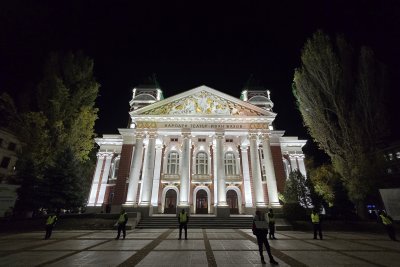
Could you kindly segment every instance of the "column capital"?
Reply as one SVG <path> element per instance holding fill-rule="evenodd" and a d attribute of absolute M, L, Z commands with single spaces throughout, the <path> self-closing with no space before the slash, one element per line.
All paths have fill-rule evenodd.
<path fill-rule="evenodd" d="M 243 152 L 243 150 L 247 151 L 248 147 L 249 147 L 248 144 L 242 144 L 241 146 L 240 144 L 240 148 Z"/>
<path fill-rule="evenodd" d="M 149 139 L 155 139 L 157 136 L 157 132 L 153 131 L 149 131 L 147 135 Z"/>
<path fill-rule="evenodd" d="M 257 135 L 258 137 L 257 133 L 249 133 L 248 138 L 249 136 L 249 140 L 257 140 Z"/>
<path fill-rule="evenodd" d="M 269 141 L 270 137 L 268 133 L 263 133 L 259 135 L 260 139 L 263 141 Z"/>
<path fill-rule="evenodd" d="M 225 136 L 224 132 L 216 132 L 215 135 L 215 139 L 223 139 Z"/>
<path fill-rule="evenodd" d="M 112 158 L 114 155 L 114 153 L 112 152 L 99 152 L 96 154 L 97 158 L 107 157 L 108 158 Z"/>

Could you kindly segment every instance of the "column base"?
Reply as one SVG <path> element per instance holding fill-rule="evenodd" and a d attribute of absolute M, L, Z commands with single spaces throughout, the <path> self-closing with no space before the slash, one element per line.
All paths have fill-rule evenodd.
<path fill-rule="evenodd" d="M 217 205 L 216 210 L 216 217 L 223 218 L 231 217 L 230 216 L 230 208 L 227 206 L 220 206 L 218 207 Z"/>
<path fill-rule="evenodd" d="M 272 208 L 282 208 L 282 205 L 278 202 L 272 202 L 268 204 L 270 205 L 269 206 Z"/>
<path fill-rule="evenodd" d="M 144 218 L 152 216 L 153 212 L 153 208 L 150 206 L 139 206 L 135 207 L 127 208 L 130 209 L 126 211 L 133 212 L 140 212 L 142 218 Z"/>

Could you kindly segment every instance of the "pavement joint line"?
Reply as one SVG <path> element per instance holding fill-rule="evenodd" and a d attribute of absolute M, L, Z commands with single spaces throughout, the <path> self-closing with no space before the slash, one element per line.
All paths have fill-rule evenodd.
<path fill-rule="evenodd" d="M 343 250 L 339 250 L 322 246 L 322 245 L 311 242 L 311 240 L 306 239 L 302 239 L 294 237 L 292 238 L 295 240 L 297 240 L 323 248 L 325 249 L 323 250 L 328 250 L 333 251 L 342 255 L 359 260 L 366 262 L 373 265 L 378 266 L 384 267 L 386 265 L 382 265 L 375 262 L 370 261 L 361 257 L 356 256 L 349 254 L 344 253 Z M 351 242 L 351 239 L 347 239 L 344 241 L 348 241 Z M 353 252 L 358 251 L 360 250 L 351 250 L 352 253 Z M 335 238 L 335 240 L 340 240 L 342 239 Z M 325 240 L 321 242 L 325 242 L 328 240 Z M 349 252 L 350 252 L 350 250 L 345 250 Z M 365 251 L 363 250 L 362 250 L 363 252 Z M 329 238 L 328 241 L 329 243 Z M 312 240 L 314 240 L 313 238 Z M 317 240 L 319 240 L 318 238 Z"/>
<path fill-rule="evenodd" d="M 118 265 L 118 267 L 133 266 L 137 265 L 140 261 L 141 261 L 157 246 L 163 241 L 167 239 L 166 238 L 169 234 L 173 232 L 173 228 L 169 229 L 168 229 L 160 235 L 147 245 L 143 247 L 143 248 L 139 250 L 133 255 L 122 263 Z"/>
<path fill-rule="evenodd" d="M 294 267 L 306 267 L 307 265 L 287 255 L 281 251 L 270 246 L 272 254 L 287 264 Z M 247 239 L 253 242 L 258 245 L 257 240 L 256 238 L 251 236 L 244 232 L 238 229 L 235 229 L 235 231 L 243 236 Z"/>
<path fill-rule="evenodd" d="M 209 242 L 208 236 L 206 230 L 207 229 L 202 229 L 203 233 L 205 249 L 206 249 L 206 254 L 208 265 L 210 267 L 216 267 L 217 265 L 213 251 L 211 247 L 210 240 Z"/>
<path fill-rule="evenodd" d="M 52 260 L 50 261 L 45 262 L 36 266 L 38 267 L 47 266 L 45 265 L 51 264 L 64 259 L 71 256 L 79 253 L 85 251 L 90 251 L 88 250 L 99 245 L 105 244 L 106 243 L 112 241 L 112 239 L 108 239 L 103 242 L 98 243 L 92 246 L 90 246 L 80 250 L 74 250 L 73 252 L 60 257 Z M 65 251 L 63 250 L 57 250 L 60 251 Z M 46 251 L 48 251 L 47 249 Z M 66 251 L 68 251 L 67 249 Z"/>

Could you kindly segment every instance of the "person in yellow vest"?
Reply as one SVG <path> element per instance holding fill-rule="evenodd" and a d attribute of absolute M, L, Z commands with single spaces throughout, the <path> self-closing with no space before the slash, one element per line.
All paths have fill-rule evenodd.
<path fill-rule="evenodd" d="M 179 232 L 179 240 L 181 240 L 182 234 L 182 229 L 186 230 L 185 231 L 185 240 L 187 240 L 187 225 L 189 220 L 189 216 L 185 210 L 186 209 L 182 209 L 180 213 L 178 214 Z"/>
<path fill-rule="evenodd" d="M 385 211 L 380 211 L 379 213 L 379 217 L 385 227 L 387 232 L 390 239 L 394 241 L 399 241 L 396 239 L 396 235 L 395 230 L 393 223 L 393 218 L 392 220 L 391 216 L 387 215 Z"/>
<path fill-rule="evenodd" d="M 269 212 L 267 213 L 269 229 L 269 239 L 277 239 L 274 234 L 275 234 L 275 216 L 273 212 L 273 209 L 269 209 Z"/>
<path fill-rule="evenodd" d="M 313 225 L 314 233 L 314 239 L 317 239 L 317 231 L 321 240 L 323 239 L 322 233 L 321 226 L 320 216 L 316 209 L 314 209 L 311 214 L 311 220 Z"/>
<path fill-rule="evenodd" d="M 119 217 L 117 222 L 118 228 L 118 233 L 116 238 L 114 239 L 118 240 L 120 238 L 121 230 L 123 234 L 123 239 L 125 239 L 126 235 L 126 225 L 128 220 L 128 216 L 125 210 L 123 209 L 121 209 Z"/>
<path fill-rule="evenodd" d="M 267 237 L 268 231 L 268 224 L 265 218 L 264 214 L 261 213 L 261 211 L 257 210 L 255 215 L 253 219 L 253 223 L 252 230 L 253 234 L 256 235 L 260 255 L 262 264 L 266 264 L 263 254 L 263 246 L 265 245 L 270 261 L 271 264 L 280 264 L 274 260 Z"/>
<path fill-rule="evenodd" d="M 46 229 L 45 240 L 49 239 L 51 237 L 54 226 L 55 226 L 58 219 L 56 214 L 50 214 L 47 219 L 46 222 Z"/>

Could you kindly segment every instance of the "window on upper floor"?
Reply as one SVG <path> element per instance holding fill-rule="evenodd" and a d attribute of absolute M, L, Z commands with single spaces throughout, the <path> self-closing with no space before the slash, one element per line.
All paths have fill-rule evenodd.
<path fill-rule="evenodd" d="M 198 142 L 206 142 L 206 138 L 198 138 Z"/>
<path fill-rule="evenodd" d="M 7 157 L 3 157 L 3 158 L 0 164 L 0 168 L 8 169 L 9 164 L 11 160 L 11 158 Z"/>
<path fill-rule="evenodd" d="M 178 138 L 172 138 L 171 137 L 170 142 L 178 142 Z"/>
<path fill-rule="evenodd" d="M 110 170 L 110 178 L 113 179 L 117 179 L 119 167 L 120 159 L 121 158 L 117 157 L 113 159 Z"/>
<path fill-rule="evenodd" d="M 206 153 L 204 152 L 198 152 L 196 156 L 196 174 L 208 174 L 208 157 Z"/>
<path fill-rule="evenodd" d="M 236 168 L 236 162 L 235 158 L 234 153 L 230 152 L 227 152 L 225 155 L 224 161 L 225 169 L 225 175 L 237 175 Z"/>
<path fill-rule="evenodd" d="M 232 143 L 233 141 L 233 139 L 229 138 L 228 137 L 225 141 L 228 143 Z"/>
<path fill-rule="evenodd" d="M 11 141 L 8 145 L 8 150 L 13 151 L 15 151 L 16 147 L 16 144 L 12 142 Z"/>
<path fill-rule="evenodd" d="M 179 156 L 178 152 L 175 151 L 171 151 L 168 155 L 167 162 L 167 174 L 178 174 L 179 172 Z"/>

